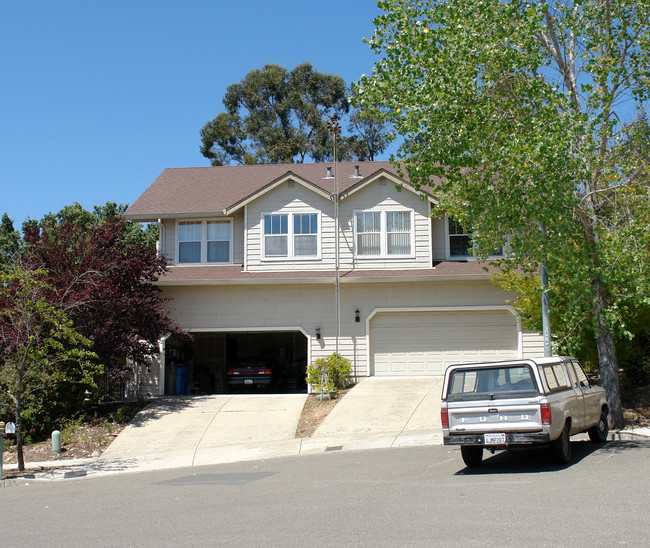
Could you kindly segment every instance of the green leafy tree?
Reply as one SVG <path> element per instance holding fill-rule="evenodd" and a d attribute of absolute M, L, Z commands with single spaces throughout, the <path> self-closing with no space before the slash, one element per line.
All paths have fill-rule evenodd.
<path fill-rule="evenodd" d="M 8 217 L 7 213 L 4 213 L 0 221 L 0 270 L 2 270 L 3 266 L 12 262 L 16 255 L 20 246 L 20 233 L 14 229 L 13 220 Z"/>
<path fill-rule="evenodd" d="M 39 226 L 44 230 L 52 234 L 63 222 L 69 222 L 76 226 L 80 232 L 91 230 L 111 220 L 121 220 L 129 205 L 109 202 L 101 206 L 94 206 L 92 211 L 87 210 L 77 202 L 73 204 L 65 206 L 58 212 L 45 215 L 39 222 L 29 221 L 24 228 L 24 231 Z M 158 225 L 154 223 L 149 223 L 144 227 L 138 223 L 128 220 L 123 220 L 122 244 L 126 246 L 144 244 L 151 248 L 155 249 L 158 238 Z"/>
<path fill-rule="evenodd" d="M 405 140 L 398 156 L 413 182 L 425 185 L 433 174 L 444 178 L 439 190 L 440 208 L 467 226 L 472 226 L 477 253 L 484 256 L 497 246 L 507 244 L 511 258 L 501 266 L 534 271 L 542 258 L 547 265 L 552 285 L 560 283 L 571 306 L 563 310 L 561 320 L 569 332 L 577 333 L 586 326 L 595 337 L 602 383 L 608 395 L 611 426 L 621 427 L 624 423 L 620 398 L 615 333 L 627 334 L 625 310 L 647 304 L 650 293 L 647 244 L 648 155 L 631 151 L 648 149 L 630 136 L 635 108 L 642 112 L 648 100 L 650 84 L 650 2 L 646 0 L 523 1 L 477 0 L 382 0 L 377 3 L 384 13 L 375 20 L 376 32 L 367 42 L 382 57 L 371 74 L 360 82 L 359 93 L 361 105 L 385 104 L 396 130 Z"/>
<path fill-rule="evenodd" d="M 79 334 L 62 310 L 52 305 L 48 297 L 51 289 L 46 282 L 46 271 L 25 269 L 19 261 L 4 272 L 0 272 L 0 401 L 13 409 L 16 427 L 18 464 L 19 470 L 24 470 L 23 444 L 23 417 L 38 398 L 38 394 L 54 384 L 73 379 L 92 387 L 93 377 L 98 371 L 98 366 L 92 363 L 93 353 L 88 350 L 91 341 Z"/>
<path fill-rule="evenodd" d="M 350 115 L 349 120 L 348 129 L 355 134 L 348 146 L 351 151 L 354 158 L 363 161 L 373 161 L 377 159 L 377 156 L 383 152 L 391 141 L 393 136 L 389 129 L 389 124 L 374 114 L 357 110 Z"/>
<path fill-rule="evenodd" d="M 334 113 L 343 118 L 349 111 L 346 84 L 340 76 L 316 71 L 310 63 L 306 62 L 295 67 L 292 71 L 275 64 L 267 64 L 261 69 L 251 70 L 242 81 L 229 86 L 223 100 L 225 110 L 201 129 L 201 153 L 215 165 L 273 163 L 301 163 L 310 158 L 315 161 L 326 161 L 332 159 L 332 148 L 326 122 Z M 341 139 L 339 149 L 339 160 L 363 159 L 373 157 L 384 150 L 387 142 L 378 135 L 369 140 L 370 127 L 378 134 L 383 135 L 386 127 L 378 119 L 368 118 L 363 121 L 354 113 L 352 128 L 360 132 Z"/>

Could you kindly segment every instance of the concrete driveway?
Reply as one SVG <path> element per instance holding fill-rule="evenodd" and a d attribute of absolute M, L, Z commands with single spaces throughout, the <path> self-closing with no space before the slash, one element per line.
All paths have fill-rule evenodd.
<path fill-rule="evenodd" d="M 349 448 L 351 444 L 358 445 L 384 447 L 392 439 L 391 446 L 415 445 L 441 443 L 440 401 L 443 377 L 416 377 L 394 378 L 367 377 L 354 386 L 336 406 L 315 432 L 313 438 L 318 439 L 328 438 L 342 442 Z"/>
<path fill-rule="evenodd" d="M 162 467 L 172 464 L 176 466 L 188 466 L 210 463 L 211 449 L 225 446 L 238 447 L 294 438 L 301 412 L 306 398 L 305 394 L 286 395 L 224 395 L 164 398 L 153 402 L 136 416 L 102 455 L 100 459 L 157 463 Z"/>
<path fill-rule="evenodd" d="M 225 395 L 163 398 L 152 403 L 139 413 L 100 457 L 99 468 L 152 469 L 210 464 L 321 452 L 336 449 L 363 449 L 436 444 L 441 443 L 440 412 L 440 391 L 442 381 L 441 377 L 381 378 L 368 377 L 363 379 L 345 395 L 319 427 L 311 438 L 294 438 L 306 394 L 276 395 Z"/>

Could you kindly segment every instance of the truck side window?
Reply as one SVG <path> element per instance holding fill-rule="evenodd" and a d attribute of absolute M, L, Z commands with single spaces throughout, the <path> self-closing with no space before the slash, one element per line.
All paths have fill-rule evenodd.
<path fill-rule="evenodd" d="M 543 366 L 542 370 L 546 379 L 547 384 L 551 392 L 563 390 L 569 387 L 569 382 L 567 378 L 562 364 L 556 364 L 552 365 L 547 365 Z"/>
<path fill-rule="evenodd" d="M 571 384 L 574 387 L 578 387 L 578 380 L 572 363 L 568 362 L 570 363 L 567 363 L 567 371 L 568 371 Z"/>
<path fill-rule="evenodd" d="M 542 368 L 546 381 L 548 387 L 549 387 L 550 391 L 554 391 L 558 389 L 558 382 L 556 378 L 552 366 L 544 366 Z"/>
<path fill-rule="evenodd" d="M 589 386 L 589 382 L 586 375 L 583 370 L 581 366 L 578 361 L 573 361 L 573 365 L 575 369 L 575 371 L 577 375 L 578 381 L 580 386 L 588 387 Z"/>

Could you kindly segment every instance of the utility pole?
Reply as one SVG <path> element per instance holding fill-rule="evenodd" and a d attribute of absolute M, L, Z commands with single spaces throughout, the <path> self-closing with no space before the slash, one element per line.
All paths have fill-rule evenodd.
<path fill-rule="evenodd" d="M 548 357 L 552 356 L 551 335 L 550 308 L 550 301 L 548 287 L 548 275 L 545 263 L 545 253 L 542 243 L 542 258 L 540 264 L 541 288 L 542 292 L 541 296 L 542 300 L 542 322 L 543 330 L 544 352 L 544 356 Z M 545 233 L 545 226 L 541 223 L 539 223 L 540 232 Z"/>
<path fill-rule="evenodd" d="M 335 293 L 336 327 L 336 340 L 335 349 L 336 355 L 335 359 L 338 363 L 339 349 L 340 327 L 340 292 L 339 251 L 339 200 L 338 183 L 337 160 L 337 135 L 342 131 L 337 114 L 333 114 L 328 123 L 328 129 L 333 139 L 334 167 L 334 214 L 335 236 Z"/>

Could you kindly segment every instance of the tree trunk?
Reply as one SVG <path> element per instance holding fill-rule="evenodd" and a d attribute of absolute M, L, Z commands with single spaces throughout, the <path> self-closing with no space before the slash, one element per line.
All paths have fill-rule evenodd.
<path fill-rule="evenodd" d="M 606 393 L 609 407 L 609 424 L 612 429 L 619 429 L 625 426 L 621 399 L 618 368 L 618 362 L 613 333 L 607 323 L 604 313 L 607 304 L 605 290 L 599 278 L 594 281 L 594 315 L 597 319 L 597 336 L 596 341 L 598 353 L 601 383 Z"/>
<path fill-rule="evenodd" d="M 15 404 L 16 437 L 17 441 L 17 455 L 18 471 L 24 471 L 25 468 L 23 452 L 22 420 L 21 413 L 21 406 L 19 398 Z"/>

